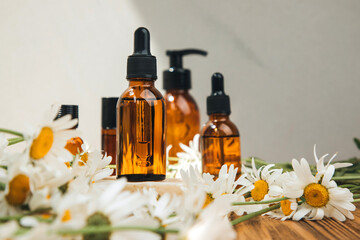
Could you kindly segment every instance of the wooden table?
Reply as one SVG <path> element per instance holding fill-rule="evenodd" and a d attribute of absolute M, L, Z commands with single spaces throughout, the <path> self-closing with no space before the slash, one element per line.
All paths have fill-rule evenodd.
<path fill-rule="evenodd" d="M 355 219 L 353 220 L 347 220 L 343 223 L 331 218 L 326 218 L 320 221 L 316 221 L 302 220 L 298 222 L 292 221 L 291 220 L 283 221 L 264 216 L 260 216 L 238 224 L 236 227 L 238 234 L 238 239 L 255 239 L 253 240 L 282 239 L 287 240 L 294 239 L 299 240 L 322 239 L 339 239 L 343 240 L 348 239 L 360 239 L 360 204 L 356 204 L 357 208 L 355 212 L 353 212 Z"/>
<path fill-rule="evenodd" d="M 265 216 L 259 216 L 244 222 L 237 224 L 235 228 L 236 228 L 239 240 L 266 240 L 270 239 L 283 240 L 281 239 L 288 240 L 294 239 L 299 240 L 310 240 L 314 239 L 318 240 L 325 239 L 339 239 L 343 240 L 347 239 L 356 240 L 360 240 L 360 203 L 356 203 L 356 211 L 352 212 L 354 216 L 354 220 L 347 219 L 344 223 L 331 218 L 325 218 L 319 221 L 302 220 L 297 222 L 290 220 L 283 221 Z M 165 181 L 159 182 L 151 182 L 129 183 L 127 185 L 126 190 L 135 191 L 139 189 L 153 187 L 161 194 L 167 192 L 171 192 L 177 194 L 182 194 L 181 187 L 181 180 L 175 179 L 166 179 Z M 112 178 L 113 181 L 116 178 Z"/>

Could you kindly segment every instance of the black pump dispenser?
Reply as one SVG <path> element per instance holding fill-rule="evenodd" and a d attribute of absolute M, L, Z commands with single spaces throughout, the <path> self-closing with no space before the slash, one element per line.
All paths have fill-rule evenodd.
<path fill-rule="evenodd" d="M 207 114 L 209 115 L 217 113 L 222 113 L 228 115 L 230 115 L 231 112 L 230 107 L 230 100 L 229 96 L 225 94 L 224 89 L 224 78 L 222 74 L 220 73 L 214 73 L 212 76 L 212 91 L 211 95 L 207 97 Z"/>
<path fill-rule="evenodd" d="M 134 36 L 134 53 L 128 57 L 127 64 L 127 79 L 140 78 L 147 78 L 150 80 L 157 80 L 156 67 L 156 57 L 151 55 L 150 48 L 150 34 L 148 30 L 144 27 L 140 27 L 135 31 Z"/>
<path fill-rule="evenodd" d="M 196 54 L 206 56 L 207 52 L 202 50 L 196 49 L 185 49 L 183 50 L 170 50 L 166 51 L 166 55 L 170 57 L 170 68 L 163 72 L 163 87 L 165 90 L 176 89 L 182 89 L 186 90 L 191 88 L 191 74 L 190 70 L 183 68 L 183 56 L 191 54 Z"/>

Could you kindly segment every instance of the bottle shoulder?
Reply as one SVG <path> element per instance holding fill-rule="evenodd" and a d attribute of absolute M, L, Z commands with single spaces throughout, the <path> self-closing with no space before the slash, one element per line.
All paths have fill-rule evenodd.
<path fill-rule="evenodd" d="M 120 97 L 121 100 L 126 99 L 146 99 L 159 100 L 163 100 L 163 96 L 160 91 L 153 86 L 144 86 L 140 85 L 138 86 L 130 86 L 124 91 Z"/>
<path fill-rule="evenodd" d="M 233 122 L 228 119 L 225 121 L 213 121 L 209 120 L 206 124 L 204 124 L 201 130 L 201 136 L 240 136 L 240 134 L 236 126 Z"/>
<path fill-rule="evenodd" d="M 198 112 L 199 110 L 194 98 L 188 93 L 177 93 L 167 92 L 164 96 L 165 101 L 168 109 L 177 110 L 179 110 L 183 112 L 194 111 Z"/>

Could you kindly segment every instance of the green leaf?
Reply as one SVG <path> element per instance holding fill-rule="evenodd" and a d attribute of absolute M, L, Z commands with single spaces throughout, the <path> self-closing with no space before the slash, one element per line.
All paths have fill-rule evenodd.
<path fill-rule="evenodd" d="M 358 138 L 354 138 L 354 141 L 358 149 L 360 150 L 360 140 Z"/>
<path fill-rule="evenodd" d="M 0 183 L 0 191 L 4 191 L 6 187 L 6 184 L 1 182 Z"/>

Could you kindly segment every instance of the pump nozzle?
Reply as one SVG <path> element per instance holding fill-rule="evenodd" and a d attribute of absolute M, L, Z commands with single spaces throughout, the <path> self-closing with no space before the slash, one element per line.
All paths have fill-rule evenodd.
<path fill-rule="evenodd" d="M 166 51 L 166 55 L 169 56 L 170 56 L 170 67 L 178 68 L 182 68 L 182 57 L 186 55 L 195 54 L 206 56 L 207 54 L 207 52 L 202 50 L 196 49 L 185 49 L 183 50 L 170 50 Z"/>
<path fill-rule="evenodd" d="M 183 50 L 170 50 L 166 51 L 166 55 L 170 57 L 170 68 L 164 72 L 164 90 L 177 89 L 191 89 L 191 74 L 189 69 L 183 69 L 183 56 L 192 54 L 196 54 L 206 56 L 207 52 L 202 50 L 196 49 L 185 49 Z"/>

